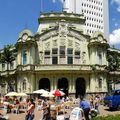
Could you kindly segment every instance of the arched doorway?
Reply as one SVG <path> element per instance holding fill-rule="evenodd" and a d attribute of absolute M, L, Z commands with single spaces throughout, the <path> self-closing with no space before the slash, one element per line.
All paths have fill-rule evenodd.
<path fill-rule="evenodd" d="M 81 96 L 84 96 L 86 92 L 86 84 L 84 78 L 77 78 L 76 83 L 76 92 L 75 97 L 77 98 Z"/>
<path fill-rule="evenodd" d="M 43 89 L 49 91 L 50 91 L 50 80 L 47 78 L 42 78 L 41 80 L 40 78 L 39 85 L 39 89 Z"/>
<path fill-rule="evenodd" d="M 58 81 L 57 88 L 65 93 L 66 96 L 68 96 L 68 80 L 65 78 L 62 78 L 58 79 Z"/>

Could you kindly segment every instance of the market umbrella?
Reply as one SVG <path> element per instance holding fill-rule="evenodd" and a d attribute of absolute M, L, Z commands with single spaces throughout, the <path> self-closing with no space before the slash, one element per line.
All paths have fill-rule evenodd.
<path fill-rule="evenodd" d="M 59 96 L 57 97 L 61 96 L 64 96 L 65 94 L 65 93 L 59 90 L 54 90 L 49 93 L 51 93 L 55 96 Z"/>
<path fill-rule="evenodd" d="M 55 97 L 53 94 L 49 93 L 44 93 L 40 96 L 45 97 Z"/>
<path fill-rule="evenodd" d="M 6 96 L 17 96 L 19 94 L 16 92 L 10 92 L 5 95 Z"/>
<path fill-rule="evenodd" d="M 38 94 L 49 93 L 49 92 L 43 89 L 41 89 L 39 90 L 33 91 L 33 93 Z"/>
<path fill-rule="evenodd" d="M 20 97 L 24 96 L 28 96 L 27 95 L 26 93 L 18 93 L 17 96 L 22 96 Z"/>

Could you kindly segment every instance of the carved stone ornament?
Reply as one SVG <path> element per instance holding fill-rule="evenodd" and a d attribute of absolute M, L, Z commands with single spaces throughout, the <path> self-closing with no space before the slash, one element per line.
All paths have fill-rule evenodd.
<path fill-rule="evenodd" d="M 65 46 L 65 39 L 60 39 L 60 44 L 61 46 Z"/>
<path fill-rule="evenodd" d="M 75 43 L 75 50 L 80 50 L 80 44 L 76 42 Z"/>
<path fill-rule="evenodd" d="M 73 47 L 73 41 L 72 40 L 68 40 L 68 45 L 69 47 Z"/>
<path fill-rule="evenodd" d="M 53 40 L 53 46 L 57 46 L 57 40 Z"/>
<path fill-rule="evenodd" d="M 45 43 L 45 48 L 46 50 L 50 49 L 50 42 L 46 42 L 48 43 Z"/>
<path fill-rule="evenodd" d="M 82 58 L 81 56 L 82 60 L 82 63 L 85 64 L 86 62 L 86 58 L 85 60 L 86 54 L 86 52 L 82 52 Z"/>
<path fill-rule="evenodd" d="M 68 29 L 68 24 L 64 23 L 59 23 L 59 35 L 62 36 L 67 36 L 68 32 L 69 32 Z"/>

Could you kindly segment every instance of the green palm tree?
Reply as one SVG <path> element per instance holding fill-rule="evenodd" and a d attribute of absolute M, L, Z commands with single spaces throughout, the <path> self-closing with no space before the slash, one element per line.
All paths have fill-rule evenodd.
<path fill-rule="evenodd" d="M 9 78 L 9 65 L 15 60 L 16 56 L 15 48 L 11 45 L 6 45 L 3 49 L 2 51 L 1 49 L 0 56 L 0 63 L 2 64 L 6 64 L 7 66 L 7 79 Z M 11 91 L 10 88 L 11 83 L 10 83 L 8 79 L 7 81 L 8 85 L 8 90 L 9 88 L 8 92 Z"/>

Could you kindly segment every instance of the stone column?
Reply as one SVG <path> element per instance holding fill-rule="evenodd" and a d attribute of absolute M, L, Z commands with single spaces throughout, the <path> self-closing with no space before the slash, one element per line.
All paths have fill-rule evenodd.
<path fill-rule="evenodd" d="M 50 91 L 54 90 L 54 76 L 52 76 L 50 80 Z"/>
<path fill-rule="evenodd" d="M 68 82 L 70 83 L 68 83 L 69 87 L 69 93 L 73 92 L 72 91 L 72 77 L 71 75 Z"/>
<path fill-rule="evenodd" d="M 75 93 L 75 87 L 76 83 L 75 85 L 76 81 L 74 77 L 72 77 L 72 93 Z"/>
<path fill-rule="evenodd" d="M 96 80 L 96 78 L 95 73 L 92 73 L 90 77 L 90 92 L 95 92 Z"/>
<path fill-rule="evenodd" d="M 22 51 L 18 49 L 18 53 L 17 60 L 17 64 L 20 65 L 22 64 Z"/>

